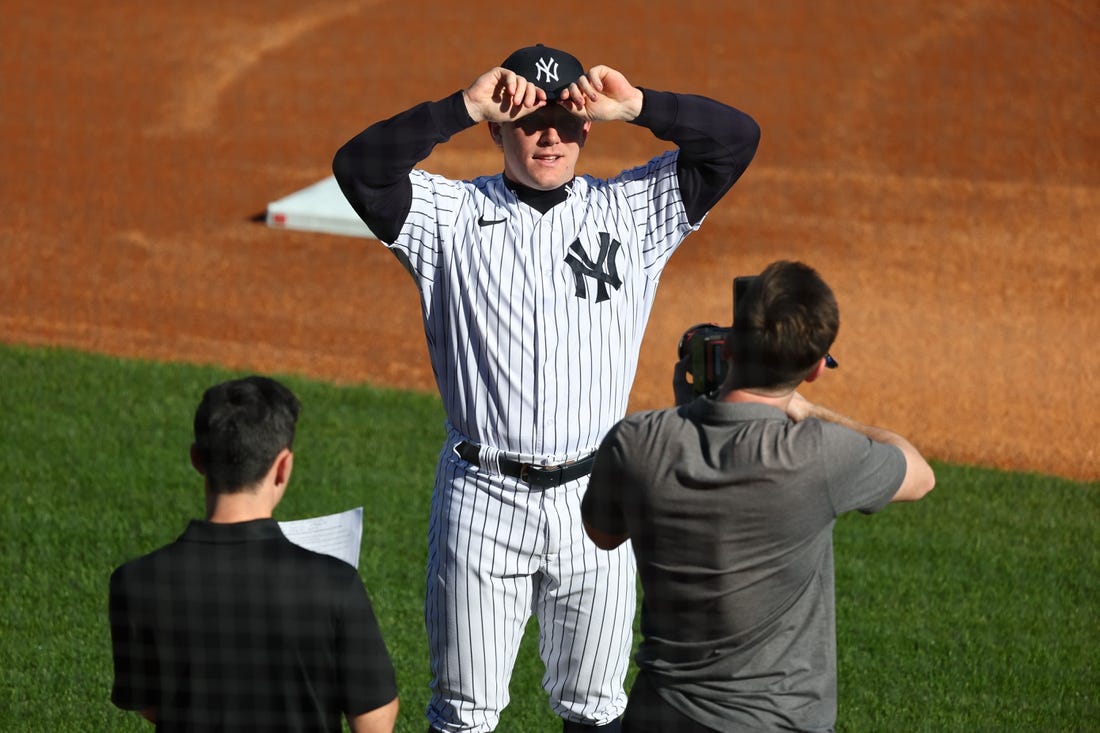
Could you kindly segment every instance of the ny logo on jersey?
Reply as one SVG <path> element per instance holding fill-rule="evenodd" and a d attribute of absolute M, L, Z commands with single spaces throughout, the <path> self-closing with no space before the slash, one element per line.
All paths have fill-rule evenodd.
<path fill-rule="evenodd" d="M 548 60 L 540 58 L 536 66 L 536 81 L 542 81 L 543 74 L 545 74 L 547 83 L 558 81 L 558 64 L 552 57 Z"/>
<path fill-rule="evenodd" d="M 570 252 L 565 258 L 565 262 L 572 268 L 576 283 L 575 296 L 582 299 L 587 298 L 587 291 L 585 277 L 592 277 L 597 283 L 596 303 L 610 299 L 606 286 L 610 285 L 617 290 L 621 287 L 622 282 L 617 273 L 616 260 L 617 252 L 621 245 L 617 240 L 612 240 L 608 232 L 599 232 L 599 255 L 594 263 L 577 239 L 569 248 Z"/>

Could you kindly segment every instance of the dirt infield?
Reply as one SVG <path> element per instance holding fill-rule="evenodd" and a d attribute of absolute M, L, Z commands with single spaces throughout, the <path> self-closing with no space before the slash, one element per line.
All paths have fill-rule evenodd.
<path fill-rule="evenodd" d="M 1100 288 L 1100 7 L 1094 2 L 803 2 L 551 3 L 369 2 L 19 2 L 0 29 L 0 127 L 3 146 L 0 341 L 62 345 L 117 354 L 434 390 L 419 324 L 418 300 L 407 276 L 383 247 L 369 240 L 271 230 L 253 220 L 273 200 L 326 176 L 334 149 L 368 123 L 465 85 L 516 47 L 537 41 L 573 50 L 585 64 L 608 63 L 642 86 L 707 94 L 749 111 L 764 128 L 760 153 L 744 177 L 673 259 L 662 283 L 631 404 L 634 409 L 666 404 L 675 344 L 686 325 L 705 320 L 729 322 L 731 279 L 779 258 L 802 259 L 818 268 L 839 294 L 843 326 L 834 352 L 842 367 L 807 390 L 808 395 L 858 418 L 897 429 L 937 459 L 1100 479 Z M 649 134 L 630 125 L 596 125 L 580 164 L 584 173 L 612 174 L 662 149 Z M 424 167 L 458 178 L 498 170 L 500 161 L 479 128 L 437 149 Z"/>

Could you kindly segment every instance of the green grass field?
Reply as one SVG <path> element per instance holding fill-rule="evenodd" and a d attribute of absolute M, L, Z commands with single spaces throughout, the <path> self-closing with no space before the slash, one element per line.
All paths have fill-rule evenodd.
<path fill-rule="evenodd" d="M 922 503 L 891 507 L 876 517 L 845 516 L 836 529 L 841 731 L 1090 731 L 1099 725 L 1100 484 L 937 464 L 938 488 Z M 107 578 L 117 564 L 173 540 L 202 509 L 202 487 L 187 458 L 192 414 L 205 386 L 238 374 L 214 367 L 151 364 L 55 350 L 0 346 L 0 470 L 5 507 L 0 542 L 4 582 L 0 613 L 0 731 L 146 731 L 152 727 L 108 703 L 112 674 L 106 611 Z M 294 519 L 364 506 L 365 524 L 360 572 L 372 594 L 397 670 L 403 705 L 397 730 L 423 733 L 428 676 L 426 642 L 421 611 L 428 503 L 435 461 L 444 432 L 438 398 L 362 387 L 342 387 L 283 376 L 303 401 L 293 482 L 275 518 Z M 531 627 L 512 683 L 512 698 L 499 730 L 522 733 L 561 730 L 545 706 Z"/>

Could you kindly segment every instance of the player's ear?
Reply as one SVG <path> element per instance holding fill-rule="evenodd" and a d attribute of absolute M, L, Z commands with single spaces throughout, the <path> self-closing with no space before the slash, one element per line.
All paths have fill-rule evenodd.
<path fill-rule="evenodd" d="M 592 124 L 591 120 L 585 120 L 580 133 L 578 141 L 579 146 L 583 148 L 585 143 Z"/>
<path fill-rule="evenodd" d="M 488 127 L 491 138 L 497 147 L 503 147 L 502 137 L 500 123 L 490 121 L 488 123 Z"/>

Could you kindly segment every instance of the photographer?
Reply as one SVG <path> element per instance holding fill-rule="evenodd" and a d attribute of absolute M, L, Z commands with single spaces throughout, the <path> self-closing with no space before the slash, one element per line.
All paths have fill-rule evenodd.
<path fill-rule="evenodd" d="M 889 430 L 863 425 L 806 400 L 795 390 L 822 375 L 840 323 L 834 294 L 813 269 L 803 264 L 781 261 L 769 265 L 737 298 L 734 321 L 725 341 L 726 376 L 715 396 L 701 396 L 677 407 L 633 414 L 620 421 L 602 441 L 581 510 L 587 531 L 598 547 L 611 550 L 630 538 L 643 588 L 642 641 L 635 658 L 640 670 L 629 698 L 623 730 L 632 733 L 655 731 L 832 730 L 836 720 L 836 656 L 832 532 L 836 517 L 852 510 L 873 514 L 890 502 L 918 500 L 934 487 L 933 470 L 908 441 Z M 678 379 L 677 400 L 692 396 L 690 386 Z"/>

